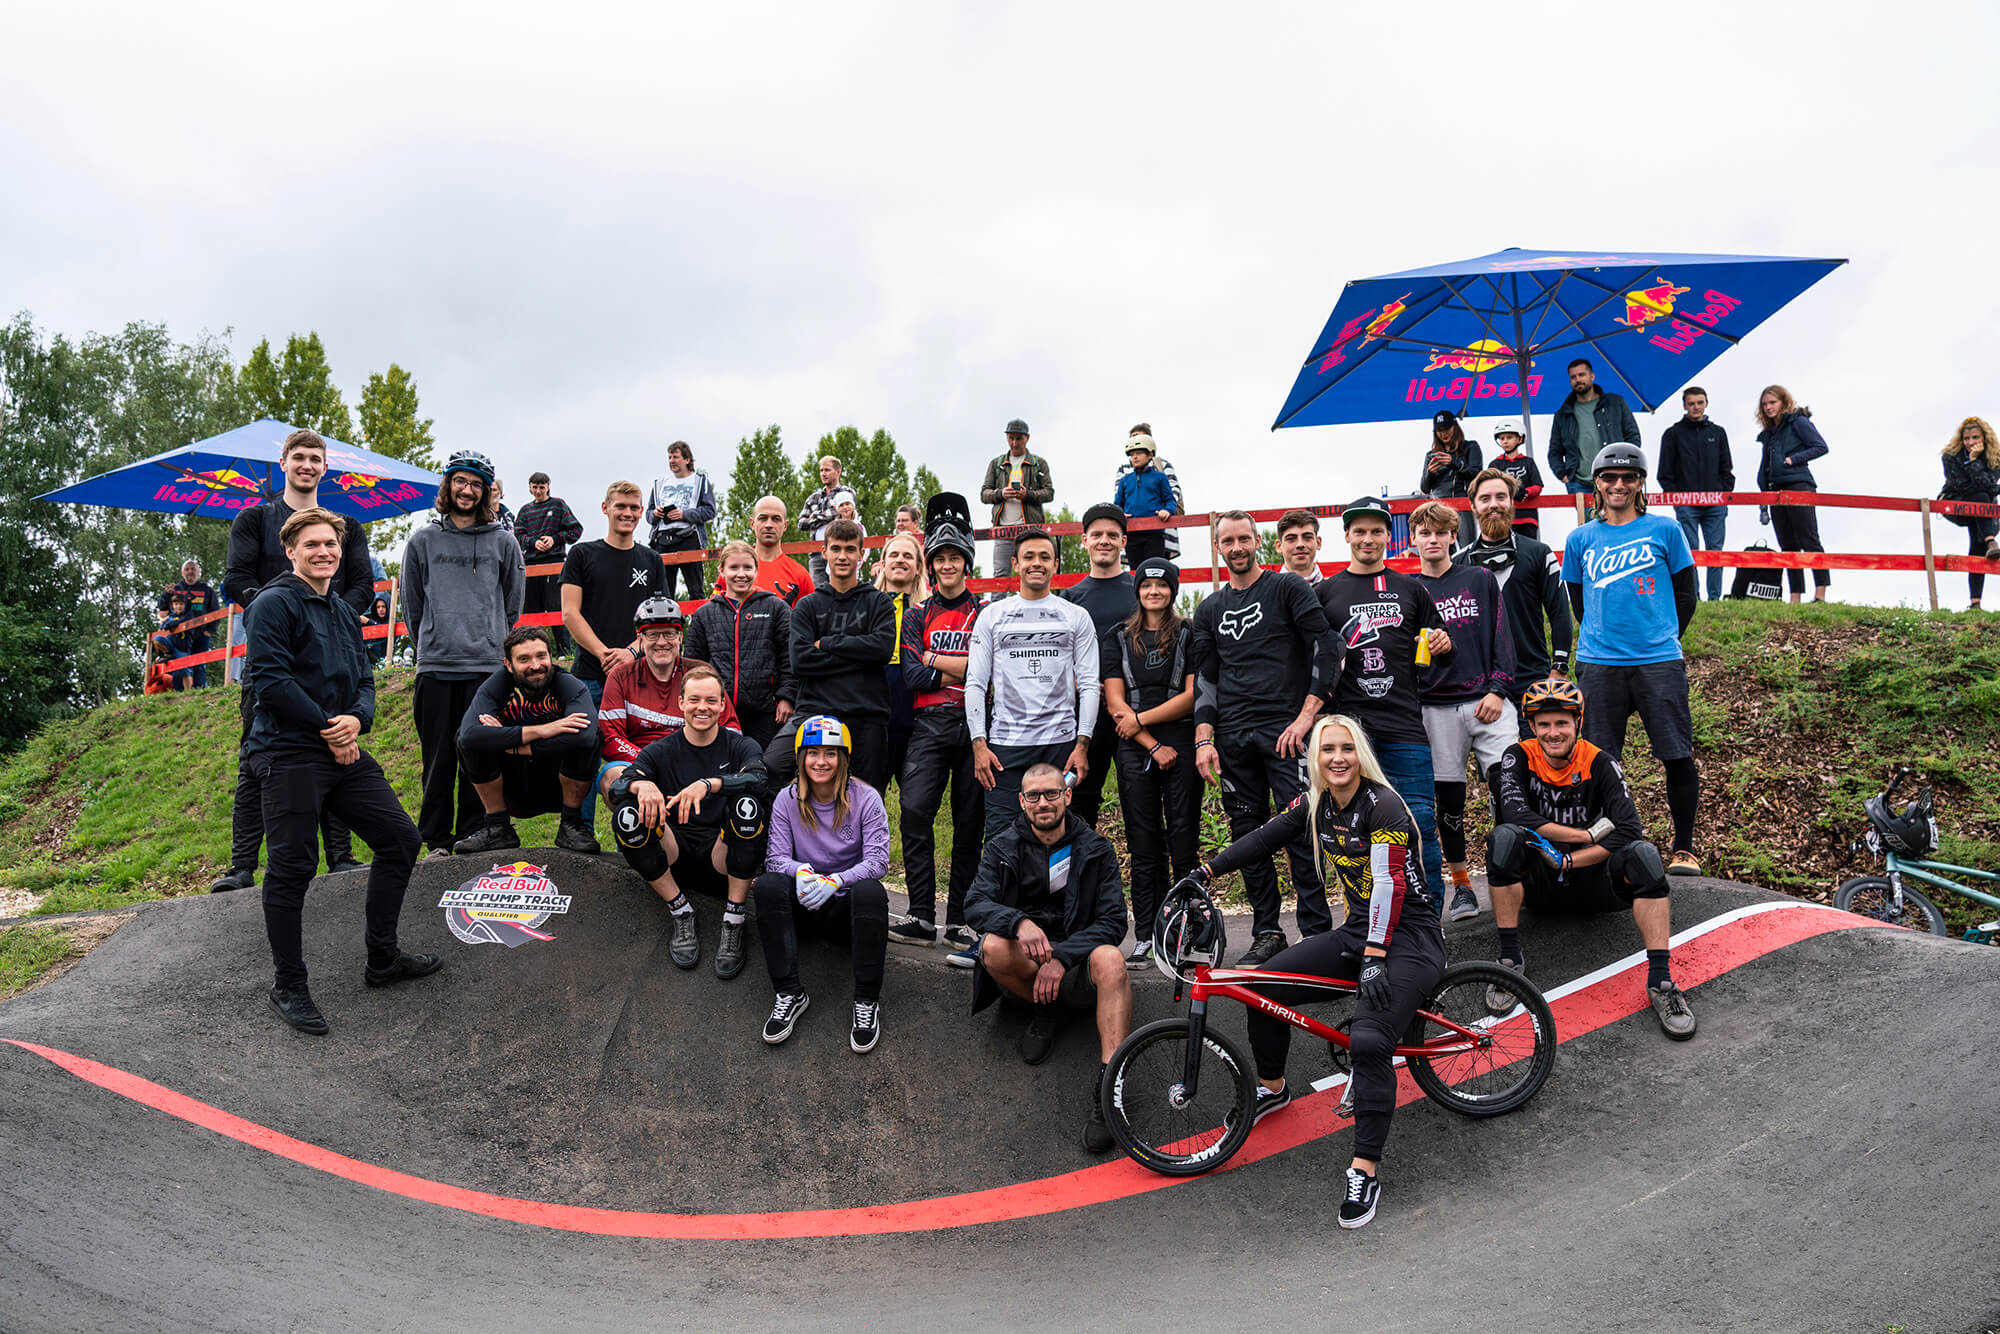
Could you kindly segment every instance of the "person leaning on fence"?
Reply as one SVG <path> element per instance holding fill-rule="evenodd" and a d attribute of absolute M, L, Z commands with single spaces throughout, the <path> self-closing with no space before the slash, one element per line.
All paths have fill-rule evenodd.
<path fill-rule="evenodd" d="M 1028 768 L 1019 782 L 1017 814 L 1004 831 L 988 840 L 967 898 L 967 921 L 980 935 L 981 966 L 973 971 L 972 1013 L 976 1014 L 1006 994 L 1035 1007 L 1019 1047 L 1027 1065 L 1040 1065 L 1051 1055 L 1062 1020 L 1074 1011 L 1093 1014 L 1098 1032 L 1099 1062 L 1083 1096 L 1088 1104 L 1082 1139 L 1089 1153 L 1106 1153 L 1114 1144 L 1097 1096 L 1105 1064 L 1130 1032 L 1131 984 L 1120 949 L 1128 924 L 1116 853 L 1109 842 L 1071 813 L 1063 773 L 1046 762 Z"/>
<path fill-rule="evenodd" d="M 417 825 L 427 847 L 446 855 L 481 828 L 483 806 L 472 775 L 461 768 L 457 742 L 460 726 L 483 682 L 504 665 L 503 643 L 521 611 L 525 595 L 524 561 L 519 545 L 496 521 L 492 461 L 474 450 L 460 450 L 447 460 L 436 503 L 444 522 L 417 528 L 406 546 L 401 573 L 403 608 L 417 662 L 410 705 L 422 755 L 422 793 Z"/>
<path fill-rule="evenodd" d="M 362 618 L 364 631 L 391 625 L 390 600 L 386 594 L 377 594 Z M 371 661 L 380 665 L 387 661 L 389 647 L 393 633 L 393 626 L 388 634 L 365 637 L 366 650 Z"/>
<path fill-rule="evenodd" d="M 551 496 L 551 482 L 547 472 L 537 471 L 530 475 L 529 488 L 533 499 L 518 512 L 513 530 L 527 565 L 562 565 L 569 547 L 582 537 L 582 526 L 564 500 Z M 529 614 L 562 612 L 560 576 L 559 572 L 528 576 L 523 610 Z M 549 627 L 553 646 L 558 655 L 567 654 L 570 646 L 561 624 Z"/>
<path fill-rule="evenodd" d="M 1153 466 L 1155 448 L 1153 439 L 1148 434 L 1128 437 L 1126 452 L 1130 470 L 1119 472 L 1112 502 L 1123 514 L 1135 518 L 1167 519 L 1179 512 L 1179 502 L 1173 483 Z M 1155 529 L 1126 534 L 1125 553 L 1133 568 L 1148 557 L 1164 557 L 1166 529 Z"/>
<path fill-rule="evenodd" d="M 1809 462 L 1828 453 L 1827 443 L 1811 419 L 1811 409 L 1799 406 L 1785 386 L 1769 385 L 1760 394 L 1757 412 L 1761 453 L 1758 474 L 1759 491 L 1816 492 L 1817 486 Z M 1781 551 L 1824 552 L 1814 506 L 1777 505 L 1768 507 L 1769 520 Z M 1788 568 L 1789 602 L 1799 603 L 1804 589 L 1804 571 Z M 1814 601 L 1825 601 L 1831 573 L 1823 568 L 1813 569 Z"/>
<path fill-rule="evenodd" d="M 1023 419 L 1010 419 L 1003 431 L 1008 450 L 990 461 L 981 488 L 981 501 L 991 506 L 992 523 L 1000 527 L 1042 526 L 1046 506 L 1054 500 L 1054 490 L 1047 460 L 1028 451 L 1029 428 Z M 1011 578 L 1018 537 L 993 540 L 993 578 Z"/>
<path fill-rule="evenodd" d="M 783 598 L 756 585 L 760 566 L 752 545 L 734 540 L 720 549 L 721 589 L 686 620 L 685 656 L 712 665 L 722 678 L 743 732 L 761 745 L 767 745 L 792 717 L 797 688 L 790 669 L 790 608 Z"/>
<path fill-rule="evenodd" d="M 1992 426 L 1982 417 L 1966 417 L 1944 450 L 1942 458 L 1945 482 L 1938 498 L 1992 505 L 2000 495 L 2000 440 L 1996 440 Z M 1946 518 L 1969 531 L 1970 555 L 2000 562 L 2000 543 L 1996 543 L 1996 532 L 2000 530 L 2000 521 L 1992 517 L 1951 514 Z M 1969 610 L 1981 609 L 1985 574 L 1974 570 L 1968 574 Z"/>
<path fill-rule="evenodd" d="M 285 476 L 284 494 L 240 512 L 231 523 L 223 586 L 223 595 L 247 611 L 263 587 L 292 568 L 280 536 L 284 525 L 293 515 L 318 506 L 318 487 L 326 472 L 326 443 L 316 432 L 302 429 L 291 432 L 281 445 L 279 466 Z M 230 869 L 210 885 L 214 893 L 252 887 L 264 835 L 261 793 L 248 764 L 240 760 L 233 800 Z M 333 591 L 359 615 L 372 599 L 373 569 L 362 524 L 347 522 L 342 535 L 340 565 L 333 578 Z M 359 870 L 348 831 L 329 807 L 323 830 L 323 845 L 330 874 Z M 241 696 L 241 746 L 248 739 L 256 700 L 246 680 Z"/>
<path fill-rule="evenodd" d="M 807 496 L 801 503 L 797 526 L 808 539 L 823 548 L 827 528 L 838 518 L 836 497 L 844 490 L 841 484 L 843 465 L 839 457 L 828 455 L 818 460 L 818 473 L 822 487 Z M 810 581 L 800 595 L 823 582 L 827 574 L 822 549 L 809 555 Z M 796 604 L 798 597 L 787 599 Z"/>
<path fill-rule="evenodd" d="M 157 605 L 163 608 L 167 607 L 169 598 L 177 592 L 185 599 L 184 615 L 191 620 L 220 610 L 222 604 L 216 590 L 201 578 L 201 566 L 197 560 L 190 558 L 183 562 L 178 582 L 168 587 L 161 595 Z M 188 628 L 182 632 L 188 654 L 204 653 L 211 649 L 213 628 L 211 624 Z M 194 688 L 205 688 L 208 683 L 206 663 L 185 669 Z M 218 672 L 218 682 L 223 673 Z"/>
<path fill-rule="evenodd" d="M 1707 417 L 1708 395 L 1700 386 L 1691 386 L 1683 390 L 1684 418 L 1667 428 L 1661 437 L 1657 483 L 1664 493 L 1728 493 L 1735 490 L 1735 479 L 1726 430 Z M 1675 505 L 1675 515 L 1692 550 L 1704 544 L 1711 553 L 1726 548 L 1727 506 L 1723 504 Z M 1707 567 L 1708 601 L 1721 599 L 1724 570 L 1719 564 Z"/>
<path fill-rule="evenodd" d="M 1489 463 L 1487 471 L 1496 470 L 1514 479 L 1514 499 L 1523 502 L 1536 499 L 1542 494 L 1545 484 L 1540 470 L 1533 457 L 1523 451 L 1524 437 L 1518 422 L 1504 420 L 1494 427 L 1494 440 L 1497 452 Z M 1530 539 L 1539 539 L 1539 508 L 1518 507 L 1512 526 L 1515 530 Z M 1461 535 L 1461 546 L 1477 539 L 1477 535 L 1469 539 Z M 1479 526 L 1474 512 L 1474 528 Z M 1466 496 L 1473 494 L 1469 485 Z"/>
<path fill-rule="evenodd" d="M 257 701 L 243 753 L 260 792 L 270 854 L 262 904 L 276 971 L 268 1002 L 284 1021 L 304 1033 L 324 1035 L 330 1027 L 310 994 L 302 940 L 303 902 L 317 863 L 317 836 L 324 811 L 332 808 L 374 851 L 366 892 L 366 985 L 378 987 L 428 975 L 442 966 L 438 955 L 405 953 L 399 946 L 397 919 L 421 840 L 378 764 L 359 744 L 375 719 L 375 686 L 355 610 L 331 591 L 343 565 L 343 534 L 348 521 L 321 508 L 309 508 L 291 515 L 280 528 L 281 547 L 291 557 L 291 570 L 270 580 L 249 608 L 245 681 Z"/>
<path fill-rule="evenodd" d="M 705 471 L 695 469 L 692 446 L 677 440 L 668 447 L 669 474 L 654 480 L 646 505 L 650 521 L 649 545 L 662 555 L 702 550 L 707 544 L 707 526 L 719 510 L 716 492 Z M 673 597 L 677 578 L 684 582 L 689 600 L 706 598 L 713 590 L 707 581 L 705 562 L 693 561 L 665 565 L 665 591 Z"/>
<path fill-rule="evenodd" d="M 1166 479 L 1173 497 L 1172 511 L 1176 514 L 1187 513 L 1184 492 L 1172 462 L 1156 454 L 1151 459 L 1151 470 L 1160 474 Z M 1179 530 L 1174 528 L 1160 529 L 1162 541 L 1160 551 L 1168 559 L 1177 561 L 1181 553 Z M 1138 422 L 1128 429 L 1128 437 L 1146 436 L 1150 441 L 1154 439 L 1153 429 L 1148 422 Z M 1121 464 L 1114 479 L 1114 489 L 1122 478 L 1135 470 L 1132 456 L 1128 453 L 1125 462 Z M 1126 554 L 1128 566 L 1135 566 L 1142 557 L 1135 558 L 1129 547 Z"/>
<path fill-rule="evenodd" d="M 556 848 L 593 855 L 602 850 L 580 814 L 598 767 L 600 737 L 594 706 L 581 682 L 556 664 L 546 630 L 526 625 L 509 631 L 503 642 L 504 665 L 482 682 L 462 718 L 456 742 L 466 779 L 473 783 L 484 812 L 483 824 L 451 849 L 457 855 L 481 854 L 521 846 L 511 819 L 560 812 Z"/>

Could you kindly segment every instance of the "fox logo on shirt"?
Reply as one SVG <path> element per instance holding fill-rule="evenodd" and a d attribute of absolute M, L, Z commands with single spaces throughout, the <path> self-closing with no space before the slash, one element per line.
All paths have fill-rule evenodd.
<path fill-rule="evenodd" d="M 1260 603 L 1252 603 L 1246 606 L 1229 610 L 1223 613 L 1218 624 L 1218 632 L 1240 642 L 1245 633 L 1262 622 L 1264 606 Z"/>

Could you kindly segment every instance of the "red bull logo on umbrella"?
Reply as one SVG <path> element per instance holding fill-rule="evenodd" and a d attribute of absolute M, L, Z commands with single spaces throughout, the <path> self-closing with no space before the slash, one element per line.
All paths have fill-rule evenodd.
<path fill-rule="evenodd" d="M 1440 370 L 1456 370 L 1468 373 L 1443 384 L 1432 384 L 1419 377 L 1407 382 L 1405 401 L 1410 403 L 1465 401 L 1480 399 L 1518 399 L 1522 392 L 1517 376 L 1500 381 L 1487 381 L 1486 372 L 1516 365 L 1516 350 L 1499 340 L 1481 339 L 1463 348 L 1429 350 L 1429 360 L 1422 369 L 1425 374 Z M 1531 399 L 1539 389 L 1542 376 L 1534 374 L 1528 377 L 1528 395 Z"/>
<path fill-rule="evenodd" d="M 1666 327 L 1648 338 L 1649 343 L 1677 356 L 1685 352 L 1706 331 L 1740 306 L 1741 300 L 1715 290 L 1708 290 L 1701 295 L 1705 304 L 1698 310 L 1688 310 L 1671 319 Z M 1677 294 L 1687 289 L 1674 289 Z"/>
<path fill-rule="evenodd" d="M 234 469 L 224 468 L 199 472 L 183 471 L 180 482 L 169 482 L 159 487 L 153 495 L 156 500 L 192 508 L 243 509 L 259 503 L 263 499 L 260 485 L 255 479 Z"/>
<path fill-rule="evenodd" d="M 1431 350 L 1429 363 L 1423 368 L 1425 373 L 1442 369 L 1458 369 L 1477 374 L 1514 362 L 1515 353 L 1511 347 L 1496 340 L 1485 339 L 1473 342 L 1463 349 Z"/>
<path fill-rule="evenodd" d="M 1649 287 L 1626 292 L 1625 297 L 1626 313 L 1617 322 L 1630 328 L 1637 329 L 1660 319 L 1672 316 L 1675 308 L 1675 298 L 1689 291 L 1687 287 L 1673 285 L 1669 279 L 1663 278 Z"/>
<path fill-rule="evenodd" d="M 1405 302 L 1409 292 L 1377 308 L 1372 308 L 1347 322 L 1319 365 L 1319 373 L 1324 374 L 1345 360 L 1346 345 L 1358 336 L 1362 338 L 1360 346 L 1387 336 L 1391 326 L 1406 310 Z"/>
<path fill-rule="evenodd" d="M 357 490 L 376 487 L 382 478 L 351 472 L 343 472 L 335 475 L 332 479 L 343 491 L 350 493 Z"/>

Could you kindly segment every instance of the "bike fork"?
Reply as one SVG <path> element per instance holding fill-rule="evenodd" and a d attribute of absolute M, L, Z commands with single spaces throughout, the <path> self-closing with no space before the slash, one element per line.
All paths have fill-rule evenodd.
<path fill-rule="evenodd" d="M 1200 1056 L 1204 1045 L 1207 1002 L 1203 1000 L 1194 1000 L 1190 1005 L 1188 1024 L 1189 1039 L 1184 1059 L 1182 1085 L 1184 1096 L 1191 1099 L 1198 1091 Z"/>

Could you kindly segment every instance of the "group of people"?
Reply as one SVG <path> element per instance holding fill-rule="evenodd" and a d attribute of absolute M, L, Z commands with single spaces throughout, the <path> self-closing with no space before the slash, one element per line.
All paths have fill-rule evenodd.
<path fill-rule="evenodd" d="M 511 532 L 498 522 L 491 460 L 469 449 L 447 460 L 434 523 L 412 535 L 402 561 L 423 794 L 413 822 L 360 745 L 374 714 L 373 668 L 360 633 L 371 581 L 357 528 L 315 504 L 325 445 L 303 430 L 285 442 L 286 494 L 237 518 L 225 588 L 249 609 L 238 855 L 220 890 L 254 880 L 258 837 L 271 842 L 263 895 L 276 970 L 270 1005 L 296 1029 L 325 1032 L 300 953 L 299 911 L 323 841 L 331 870 L 349 869 L 348 829 L 370 844 L 366 981 L 386 986 L 435 972 L 439 958 L 400 949 L 395 912 L 419 854 L 490 854 L 520 845 L 515 818 L 559 813 L 557 847 L 594 854 L 600 801 L 618 852 L 666 905 L 669 959 L 694 970 L 705 952 L 697 889 L 720 901 L 711 968 L 726 982 L 746 967 L 750 913 L 774 998 L 763 1040 L 788 1041 L 810 1005 L 797 965 L 802 938 L 843 941 L 853 958 L 848 1044 L 865 1053 L 881 1040 L 887 942 L 948 945 L 952 964 L 972 971 L 974 1012 L 1004 994 L 1029 1007 L 1022 1059 L 1046 1061 L 1068 1016 L 1094 1019 L 1101 1065 L 1130 1031 L 1130 971 L 1151 960 L 1162 891 L 1177 879 L 1243 872 L 1254 928 L 1240 965 L 1358 978 L 1355 1197 L 1371 1208 L 1393 1092 L 1388 1053 L 1443 954 L 1442 921 L 1480 915 L 1466 872 L 1467 794 L 1493 793 L 1487 849 L 1497 957 L 1523 969 L 1521 905 L 1630 908 L 1650 953 L 1649 994 L 1668 1035 L 1692 1037 L 1695 1019 L 1668 966 L 1668 874 L 1693 872 L 1697 783 L 1679 638 L 1696 606 L 1692 559 L 1678 523 L 1644 511 L 1645 455 L 1622 441 L 1599 447 L 1591 464 L 1598 518 L 1572 532 L 1560 557 L 1517 524 L 1518 479 L 1497 466 L 1470 477 L 1471 541 L 1452 507 L 1426 502 L 1411 515 L 1420 571 L 1389 570 L 1390 507 L 1366 496 L 1340 512 L 1347 564 L 1322 570 L 1318 516 L 1298 509 L 1278 521 L 1279 569 L 1259 564 L 1260 525 L 1242 510 L 1217 515 L 1216 543 L 1228 580 L 1183 617 L 1178 566 L 1156 551 L 1132 563 L 1126 510 L 1101 502 L 1084 513 L 1085 577 L 1058 591 L 1056 539 L 1025 516 L 1047 470 L 1024 464 L 1012 543 L 1013 592 L 983 602 L 966 587 L 976 554 L 968 502 L 950 493 L 899 514 L 870 581 L 861 577 L 865 534 L 836 511 L 820 527 L 815 575 L 783 555 L 786 507 L 767 496 L 752 511 L 757 540 L 721 548 L 719 587 L 690 614 L 671 595 L 666 573 L 695 547 L 640 547 L 638 522 L 701 524 L 705 478 L 676 491 L 614 482 L 601 504 L 606 536 L 590 541 L 541 476 Z M 1671 866 L 1645 838 L 1617 761 L 1634 711 L 1666 768 L 1674 826 Z M 553 600 L 576 651 L 566 668 L 549 629 L 517 623 L 531 595 L 525 569 L 561 549 Z M 1287 1100 L 1282 1034 L 1257 1036 L 1261 1118 Z M 1197 839 L 1203 785 L 1219 785 L 1232 843 L 1203 863 Z M 900 801 L 908 911 L 890 912 L 888 791 Z M 1096 825 L 1115 768 L 1130 871 Z M 934 826 L 949 791 L 953 837 L 941 914 Z M 1275 856 L 1284 850 L 1297 903 L 1297 944 L 1284 931 Z M 1082 1137 L 1093 1153 L 1112 1147 L 1092 1083 Z M 1149 433 L 1135 430 L 1132 474 L 1153 468 Z M 1327 899 L 1329 865 L 1345 900 L 1340 928 Z"/>

